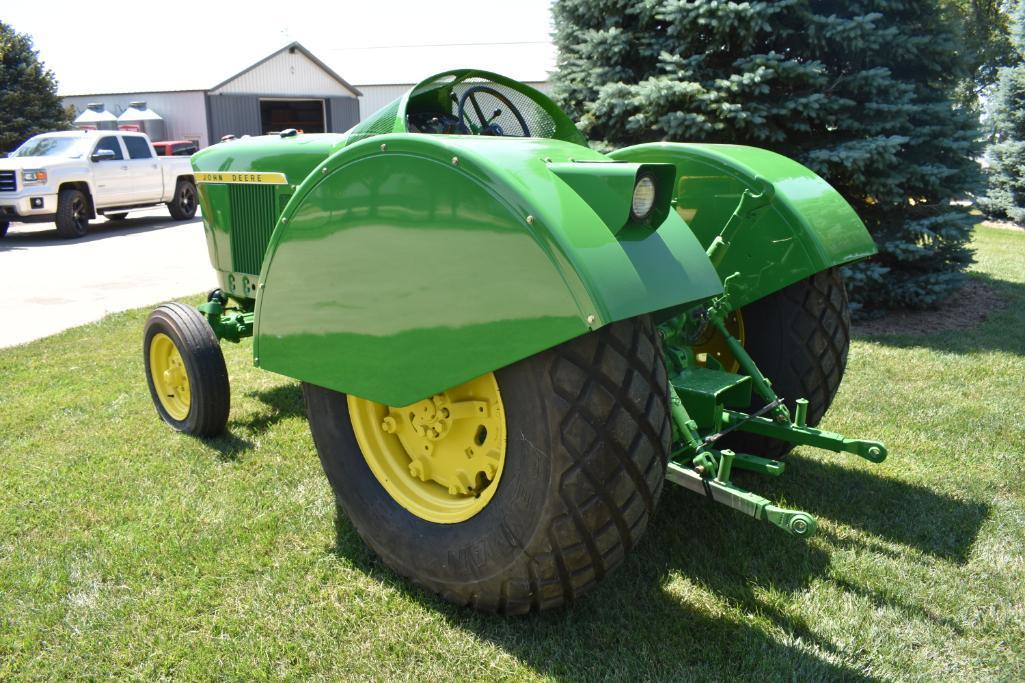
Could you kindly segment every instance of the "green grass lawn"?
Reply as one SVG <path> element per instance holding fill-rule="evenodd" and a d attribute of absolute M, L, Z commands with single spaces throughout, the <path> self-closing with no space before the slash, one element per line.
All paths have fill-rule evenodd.
<path fill-rule="evenodd" d="M 887 442 L 891 457 L 879 467 L 852 457 L 799 448 L 781 480 L 744 479 L 768 497 L 819 516 L 820 535 L 807 543 L 670 486 L 642 544 L 607 582 L 572 608 L 539 617 L 495 619 L 450 606 L 395 577 L 368 551 L 336 509 L 312 445 L 297 383 L 250 367 L 250 345 L 224 344 L 234 392 L 229 435 L 208 443 L 173 433 L 158 420 L 143 382 L 140 333 L 147 310 L 129 312 L 0 354 L 0 678 L 324 679 L 677 679 L 817 680 L 900 679 L 1022 680 L 1025 668 L 1025 233 L 983 227 L 977 233 L 978 264 L 972 270 L 1009 299 L 1009 306 L 974 328 L 924 337 L 855 338 L 844 385 L 823 427 Z"/>

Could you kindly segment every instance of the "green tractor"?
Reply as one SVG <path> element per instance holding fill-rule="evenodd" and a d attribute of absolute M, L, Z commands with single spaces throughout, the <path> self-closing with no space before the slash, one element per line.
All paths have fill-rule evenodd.
<path fill-rule="evenodd" d="M 779 477 L 785 469 L 781 457 L 796 443 L 883 461 L 884 445 L 816 429 L 841 383 L 849 347 L 849 307 L 838 266 L 871 256 L 876 247 L 855 212 L 827 183 L 800 164 L 766 150 L 730 145 L 651 143 L 602 154 L 592 150 L 569 118 L 545 94 L 505 77 L 479 70 L 456 70 L 430 77 L 345 134 L 279 134 L 221 143 L 192 156 L 210 255 L 220 285 L 198 309 L 177 303 L 159 306 L 146 321 L 143 347 L 148 384 L 157 412 L 174 429 L 201 437 L 224 431 L 229 413 L 229 381 L 219 343 L 252 337 L 254 365 L 301 381 L 314 443 L 338 502 L 366 543 L 394 570 L 448 600 L 484 611 L 512 614 L 558 607 L 591 589 L 639 542 L 668 480 L 802 538 L 815 533 L 813 516 L 778 506 L 732 482 L 735 469 Z"/>

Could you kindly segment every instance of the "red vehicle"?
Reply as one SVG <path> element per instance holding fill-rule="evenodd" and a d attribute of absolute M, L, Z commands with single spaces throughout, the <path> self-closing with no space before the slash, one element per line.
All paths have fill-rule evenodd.
<path fill-rule="evenodd" d="M 189 156 L 198 151 L 199 148 L 197 143 L 187 140 L 175 140 L 173 141 L 160 141 L 152 143 L 158 156 Z"/>

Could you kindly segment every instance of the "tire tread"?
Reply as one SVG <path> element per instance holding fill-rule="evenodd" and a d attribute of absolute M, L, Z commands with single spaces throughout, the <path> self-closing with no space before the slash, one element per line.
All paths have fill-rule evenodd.
<path fill-rule="evenodd" d="M 509 615 L 543 611 L 572 602 L 592 589 L 619 564 L 640 539 L 657 504 L 668 460 L 671 433 L 667 377 L 659 338 L 649 316 L 614 323 L 538 355 L 544 365 L 539 380 L 551 390 L 552 424 L 556 426 L 551 447 L 562 453 L 551 460 L 562 468 L 551 473 L 558 491 L 546 504 L 552 510 L 529 539 L 517 540 L 515 547 L 522 549 L 518 560 L 489 579 L 464 583 L 429 580 L 384 547 L 353 518 L 356 531 L 390 568 L 448 601 L 482 611 Z M 318 411 L 308 410 L 312 421 Z M 307 392 L 322 391 L 308 386 Z"/>

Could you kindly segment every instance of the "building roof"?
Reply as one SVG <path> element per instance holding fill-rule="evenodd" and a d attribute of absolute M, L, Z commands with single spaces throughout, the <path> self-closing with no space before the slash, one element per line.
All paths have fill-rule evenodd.
<path fill-rule="evenodd" d="M 360 91 L 340 76 L 299 42 L 293 41 L 255 61 L 251 54 L 244 62 L 237 58 L 227 60 L 233 68 L 213 71 L 205 55 L 186 51 L 174 59 L 153 65 L 144 77 L 137 77 L 134 81 L 125 79 L 124 74 L 117 69 L 95 69 L 90 76 L 90 82 L 86 84 L 73 84 L 69 88 L 61 84 L 60 97 L 90 95 L 113 95 L 118 94 L 205 91 L 220 89 L 286 51 L 299 52 L 313 62 L 331 78 L 357 97 L 361 95 Z M 212 79 L 226 73 L 234 74 L 217 82 Z M 216 76 L 204 77 L 212 71 Z"/>
<path fill-rule="evenodd" d="M 208 90 L 217 90 L 257 68 L 285 51 L 294 52 L 298 51 L 313 62 L 341 85 L 358 97 L 363 93 L 350 84 L 303 46 L 298 41 L 293 41 L 221 82 L 212 86 Z"/>
<path fill-rule="evenodd" d="M 455 45 L 414 45 L 326 48 L 318 51 L 324 58 L 319 58 L 296 40 L 268 54 L 237 54 L 224 58 L 212 59 L 201 51 L 183 50 L 172 59 L 154 59 L 145 72 L 135 76 L 126 76 L 124 71 L 114 68 L 91 69 L 87 80 L 67 84 L 61 81 L 59 90 L 61 97 L 216 90 L 247 74 L 286 50 L 294 49 L 312 61 L 332 79 L 357 96 L 361 94 L 352 83 L 374 85 L 415 83 L 432 74 L 455 68 L 471 67 L 494 71 L 518 80 L 529 82 L 545 81 L 555 65 L 555 47 L 549 43 L 533 41 L 501 43 L 470 43 Z M 350 80 L 343 79 L 338 72 L 346 73 Z"/>

